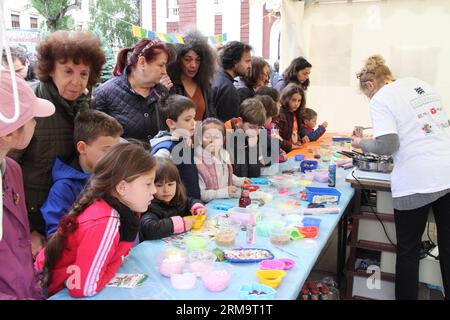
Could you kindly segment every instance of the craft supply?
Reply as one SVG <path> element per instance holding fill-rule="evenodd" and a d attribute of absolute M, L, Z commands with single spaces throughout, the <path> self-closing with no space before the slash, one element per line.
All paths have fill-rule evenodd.
<path fill-rule="evenodd" d="M 117 273 L 109 282 L 106 286 L 110 287 L 131 288 L 135 288 L 140 286 L 148 277 L 147 275 L 143 274 L 129 274 Z"/>
<path fill-rule="evenodd" d="M 331 187 L 335 187 L 336 183 L 336 165 L 334 164 L 330 164 L 328 167 L 328 186 Z"/>
<path fill-rule="evenodd" d="M 192 273 L 188 273 L 176 274 L 172 274 L 171 279 L 171 285 L 174 289 L 183 290 L 188 290 L 193 289 L 196 285 L 196 278 L 197 278 L 196 274 Z"/>
<path fill-rule="evenodd" d="M 257 283 L 252 283 L 254 284 L 246 284 L 240 287 L 240 299 L 243 300 L 256 300 L 254 299 L 263 300 L 273 300 L 275 299 L 276 291 L 275 289 L 266 285 Z"/>
<path fill-rule="evenodd" d="M 223 250 L 225 260 L 230 262 L 241 263 L 246 263 L 259 262 L 265 260 L 273 259 L 274 255 L 270 251 L 266 249 L 248 248 L 243 248 L 239 249 L 227 249 Z"/>
<path fill-rule="evenodd" d="M 283 270 L 257 270 L 256 273 L 260 283 L 267 285 L 273 288 L 277 288 L 280 284 L 283 278 L 286 274 L 287 273 Z"/>
<path fill-rule="evenodd" d="M 249 190 L 243 187 L 242 186 L 241 196 L 239 200 L 239 207 L 244 208 L 245 208 L 251 204 L 251 200 L 249 196 Z"/>
<path fill-rule="evenodd" d="M 249 221 L 249 222 L 247 225 L 246 236 L 246 240 L 247 244 L 251 245 L 255 244 L 256 232 L 256 225 L 255 218 L 254 214 L 251 214 Z"/>
<path fill-rule="evenodd" d="M 283 227 L 279 228 L 275 227 L 270 230 L 270 240 L 273 245 L 277 246 L 282 245 L 286 245 L 290 243 L 291 232 L 291 228 L 285 227 Z"/>
<path fill-rule="evenodd" d="M 215 262 L 211 271 L 202 273 L 201 278 L 206 288 L 210 291 L 217 292 L 225 290 L 228 286 L 230 282 L 232 276 L 233 270 L 233 266 L 227 263 L 221 262 Z"/>

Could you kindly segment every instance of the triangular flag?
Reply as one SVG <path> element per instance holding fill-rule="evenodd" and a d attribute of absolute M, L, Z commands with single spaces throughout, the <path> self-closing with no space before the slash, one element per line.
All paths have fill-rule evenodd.
<path fill-rule="evenodd" d="M 147 38 L 151 39 L 155 39 L 156 37 L 156 33 L 152 31 L 148 31 L 147 34 Z"/>
<path fill-rule="evenodd" d="M 169 37 L 170 43 L 177 43 L 178 41 L 175 35 L 169 34 L 167 34 L 168 39 Z"/>
<path fill-rule="evenodd" d="M 141 28 L 138 26 L 133 25 L 132 28 L 132 32 L 134 37 L 136 37 L 140 38 L 141 36 Z"/>
<path fill-rule="evenodd" d="M 148 31 L 146 29 L 140 28 L 141 30 L 141 38 L 145 38 L 147 35 Z"/>
<path fill-rule="evenodd" d="M 227 40 L 227 33 L 223 33 L 222 36 L 222 42 L 226 42 Z"/>
<path fill-rule="evenodd" d="M 184 39 L 181 35 L 177 35 L 176 37 L 178 41 L 178 43 L 182 44 L 186 43 L 184 41 Z"/>

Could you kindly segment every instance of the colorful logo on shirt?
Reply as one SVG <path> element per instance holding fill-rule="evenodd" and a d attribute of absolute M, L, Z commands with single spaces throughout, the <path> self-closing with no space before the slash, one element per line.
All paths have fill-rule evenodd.
<path fill-rule="evenodd" d="M 430 109 L 430 113 L 433 115 L 437 113 L 436 107 L 435 109 L 434 107 Z"/>
<path fill-rule="evenodd" d="M 433 127 L 429 124 L 425 124 L 422 128 L 422 129 L 425 133 L 427 135 L 431 135 L 433 133 L 432 128 Z"/>

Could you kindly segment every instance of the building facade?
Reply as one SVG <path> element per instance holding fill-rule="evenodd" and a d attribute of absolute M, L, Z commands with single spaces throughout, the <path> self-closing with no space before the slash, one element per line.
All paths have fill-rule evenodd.
<path fill-rule="evenodd" d="M 279 1 L 251 0 L 141 0 L 141 27 L 148 30 L 166 33 L 181 34 L 189 29 L 196 28 L 206 36 L 227 33 L 227 41 L 238 40 L 253 45 L 255 55 L 261 56 L 273 62 L 278 59 L 279 55 L 280 12 Z"/>

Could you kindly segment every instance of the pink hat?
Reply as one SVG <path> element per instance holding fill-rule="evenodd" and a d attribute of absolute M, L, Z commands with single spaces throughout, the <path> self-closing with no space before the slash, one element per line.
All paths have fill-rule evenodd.
<path fill-rule="evenodd" d="M 51 115 L 55 112 L 55 107 L 50 101 L 38 98 L 36 96 L 30 86 L 23 80 L 17 77 L 16 76 L 20 113 L 19 118 L 14 123 L 4 123 L 0 117 L 0 137 L 1 137 L 13 132 L 21 127 L 34 117 L 47 117 Z M 9 71 L 3 70 L 1 72 L 0 87 L 0 111 L 3 117 L 10 118 L 14 117 L 15 109 L 14 96 L 11 76 Z"/>

